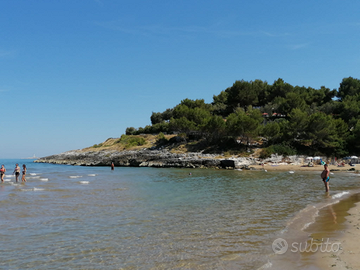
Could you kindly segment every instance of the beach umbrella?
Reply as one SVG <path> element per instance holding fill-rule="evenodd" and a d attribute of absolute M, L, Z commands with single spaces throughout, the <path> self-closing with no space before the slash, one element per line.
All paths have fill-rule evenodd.
<path fill-rule="evenodd" d="M 305 159 L 310 160 L 314 159 L 312 158 L 314 157 L 308 157 Z"/>
<path fill-rule="evenodd" d="M 356 156 L 352 156 L 349 158 L 354 159 L 358 159 L 358 157 Z"/>
<path fill-rule="evenodd" d="M 344 157 L 343 159 L 347 160 L 352 158 L 350 157 Z"/>
<path fill-rule="evenodd" d="M 321 158 L 317 156 L 313 158 L 315 159 L 313 160 L 320 160 Z"/>

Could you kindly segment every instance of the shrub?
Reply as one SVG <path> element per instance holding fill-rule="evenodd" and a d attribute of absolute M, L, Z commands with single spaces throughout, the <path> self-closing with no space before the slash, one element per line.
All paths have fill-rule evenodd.
<path fill-rule="evenodd" d="M 128 127 L 127 129 L 126 127 L 126 135 L 135 135 L 137 131 L 136 128 L 132 127 Z"/>
<path fill-rule="evenodd" d="M 146 140 L 144 138 L 136 136 L 130 135 L 122 135 L 116 142 L 116 143 L 120 143 L 124 145 L 125 148 L 129 148 L 135 146 L 140 146 L 146 144 Z"/>
<path fill-rule="evenodd" d="M 168 139 L 166 139 L 165 135 L 161 132 L 160 132 L 157 137 L 157 139 L 156 143 L 159 144 L 164 144 L 168 143 Z"/>
<path fill-rule="evenodd" d="M 271 146 L 266 148 L 265 148 L 261 150 L 260 155 L 259 157 L 263 159 L 271 157 L 271 155 L 275 153 L 274 150 L 273 146 Z"/>
<path fill-rule="evenodd" d="M 262 150 L 259 157 L 262 158 L 267 158 L 271 157 L 272 154 L 276 154 L 286 156 L 292 155 L 296 155 L 296 150 L 291 147 L 287 145 L 281 144 L 277 144 L 279 145 L 273 145 L 263 149 Z"/>
<path fill-rule="evenodd" d="M 296 155 L 296 150 L 291 147 L 287 145 L 281 144 L 276 144 L 278 145 L 273 145 L 274 152 L 280 155 L 287 156 L 292 155 Z"/>

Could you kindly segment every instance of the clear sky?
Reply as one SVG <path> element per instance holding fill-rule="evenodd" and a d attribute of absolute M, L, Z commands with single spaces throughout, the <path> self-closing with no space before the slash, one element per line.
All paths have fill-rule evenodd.
<path fill-rule="evenodd" d="M 0 97 L 1 101 L 0 158 L 18 158 L 29 157 L 35 154 L 39 157 L 87 147 L 104 141 L 110 137 L 119 137 L 127 127 L 143 127 L 150 123 L 151 112 L 160 112 L 173 107 L 185 98 L 196 99 L 203 98 L 207 102 L 238 80 L 265 80 L 271 84 L 280 77 L 290 84 L 318 88 L 323 85 L 331 89 L 338 88 L 342 79 L 351 76 L 360 79 L 360 0 L 255 0 L 251 1 L 207 0 L 149 1 L 127 0 L 21 0 L 2 0 L 0 4 Z"/>

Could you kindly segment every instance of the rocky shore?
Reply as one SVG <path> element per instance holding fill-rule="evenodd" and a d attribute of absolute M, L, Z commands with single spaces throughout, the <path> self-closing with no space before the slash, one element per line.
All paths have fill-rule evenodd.
<path fill-rule="evenodd" d="M 144 149 L 136 151 L 116 151 L 112 150 L 92 151 L 75 150 L 65 152 L 60 154 L 43 157 L 34 162 L 43 163 L 63 164 L 83 166 L 109 166 L 113 161 L 115 166 L 144 167 L 162 167 L 167 168 L 171 167 L 178 168 L 208 168 L 251 169 L 251 165 L 258 165 L 263 162 L 269 163 L 280 163 L 285 161 L 289 164 L 301 165 L 304 161 L 304 157 L 294 156 L 286 157 L 286 160 L 281 156 L 275 155 L 268 159 L 264 160 L 253 157 L 236 157 L 226 158 L 222 155 L 195 153 L 186 153 L 180 154 L 172 153 L 166 150 L 157 150 Z"/>

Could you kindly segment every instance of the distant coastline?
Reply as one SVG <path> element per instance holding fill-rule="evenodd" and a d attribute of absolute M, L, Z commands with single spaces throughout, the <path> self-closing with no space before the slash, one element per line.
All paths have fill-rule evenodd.
<path fill-rule="evenodd" d="M 23 158 L 21 159 L 39 159 L 39 157 L 36 157 L 35 153 L 33 157 L 29 157 Z"/>
<path fill-rule="evenodd" d="M 236 157 L 238 156 L 226 157 L 223 155 L 207 154 L 203 154 L 199 152 L 185 153 L 172 153 L 167 150 L 159 150 L 141 149 L 143 150 L 123 151 L 108 150 L 94 151 L 74 150 L 55 155 L 39 158 L 33 162 L 42 163 L 62 164 L 80 166 L 110 166 L 112 162 L 118 167 L 145 167 L 168 168 L 204 168 L 250 170 L 285 171 L 293 171 L 297 170 L 306 171 L 322 171 L 322 165 L 316 165 L 312 167 L 307 166 L 306 156 L 290 156 L 286 157 L 273 154 L 270 158 L 264 159 L 253 157 Z M 330 165 L 330 171 L 354 171 L 360 169 L 355 166 L 346 165 L 341 167 Z"/>

